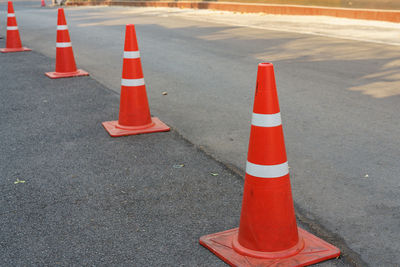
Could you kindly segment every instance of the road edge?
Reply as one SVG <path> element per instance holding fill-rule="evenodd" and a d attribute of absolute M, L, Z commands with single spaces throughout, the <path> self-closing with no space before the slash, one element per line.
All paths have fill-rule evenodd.
<path fill-rule="evenodd" d="M 185 8 L 200 9 L 204 9 L 250 13 L 262 13 L 280 15 L 296 15 L 319 16 L 328 16 L 353 19 L 370 20 L 393 22 L 400 22 L 400 11 L 392 10 L 362 9 L 339 8 L 335 8 L 315 6 L 283 5 L 246 3 L 224 2 L 208 2 L 202 1 L 198 2 L 178 1 L 128 1 L 96 0 L 68 0 L 66 3 L 67 6 L 94 6 L 98 5 L 113 6 L 156 7 Z"/>

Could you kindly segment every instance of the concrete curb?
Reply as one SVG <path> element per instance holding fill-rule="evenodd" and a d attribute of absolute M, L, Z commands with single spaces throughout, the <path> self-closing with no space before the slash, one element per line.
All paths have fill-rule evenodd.
<path fill-rule="evenodd" d="M 261 13 L 285 15 L 302 15 L 325 16 L 329 16 L 354 19 L 372 20 L 392 22 L 400 22 L 400 11 L 390 10 L 362 9 L 335 8 L 312 6 L 281 5 L 261 4 L 238 3 L 228 2 L 187 2 L 181 1 L 177 2 L 163 1 L 113 1 L 107 0 L 101 1 L 87 1 L 71 0 L 67 2 L 68 6 L 96 5 L 121 6 L 156 7 L 169 7 L 182 8 L 205 9 L 251 13 Z"/>

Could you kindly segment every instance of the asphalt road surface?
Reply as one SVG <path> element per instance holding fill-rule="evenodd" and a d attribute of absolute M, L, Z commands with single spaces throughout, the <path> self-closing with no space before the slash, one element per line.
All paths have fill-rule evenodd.
<path fill-rule="evenodd" d="M 186 141 L 175 131 L 117 138 L 111 138 L 100 123 L 118 116 L 119 95 L 98 83 L 90 77 L 52 80 L 42 74 L 52 68 L 53 60 L 33 51 L 28 53 L 1 54 L 0 69 L 0 130 L 1 149 L 0 158 L 0 266 L 215 266 L 226 266 L 225 263 L 199 244 L 199 236 L 238 227 L 243 185 L 242 177 Z M 317 264 L 322 267 L 339 267 L 350 266 L 345 253 L 343 257 Z M 324 236 L 325 232 L 310 228 L 301 220 L 298 225 L 337 245 L 338 240 L 332 236 Z M 4 45 L 4 40 L 0 40 L 0 47 Z"/>
<path fill-rule="evenodd" d="M 360 255 L 359 262 L 373 266 L 397 266 L 400 262 L 400 183 L 399 179 L 400 167 L 400 103 L 400 46 L 291 32 L 239 26 L 175 15 L 179 10 L 173 12 L 121 7 L 84 7 L 67 9 L 66 14 L 73 46 L 78 66 L 89 71 L 96 80 L 112 90 L 119 91 L 121 73 L 124 25 L 133 22 L 136 27 L 151 111 L 172 127 L 185 138 L 231 168 L 244 172 L 257 67 L 258 62 L 267 61 L 274 63 L 296 208 L 299 215 L 321 226 L 328 232 L 337 235 L 349 249 Z M 48 8 L 40 9 L 36 3 L 16 2 L 15 7 L 23 44 L 47 56 L 55 58 L 56 9 Z M 5 17 L 5 5 L 2 1 L 1 16 Z M 375 33 L 372 27 L 371 40 Z M 4 26 L 0 30 L 4 36 Z"/>

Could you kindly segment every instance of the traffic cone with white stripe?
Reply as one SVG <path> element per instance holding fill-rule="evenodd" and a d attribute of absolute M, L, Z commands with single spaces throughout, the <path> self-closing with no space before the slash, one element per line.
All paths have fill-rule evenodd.
<path fill-rule="evenodd" d="M 123 69 L 121 85 L 119 120 L 117 121 L 108 121 L 102 123 L 104 127 L 112 137 L 115 137 L 148 133 L 170 131 L 169 127 L 156 117 L 151 117 L 148 102 L 142 69 L 139 50 L 136 37 L 135 26 L 131 24 L 126 25 L 125 44 L 123 60 Z"/>
<path fill-rule="evenodd" d="M 273 67 L 271 63 L 261 63 L 258 67 L 258 72 L 249 145 L 241 215 L 239 228 L 232 229 L 222 232 L 201 237 L 199 243 L 206 247 L 231 266 L 305 266 L 336 257 L 340 255 L 339 249 L 302 229 L 297 227 L 292 197 L 288 166 L 275 81 Z"/>
<path fill-rule="evenodd" d="M 73 51 L 69 34 L 68 28 L 65 17 L 63 8 L 59 8 L 58 11 L 57 36 L 56 49 L 56 65 L 55 72 L 48 72 L 44 74 L 53 79 L 59 78 L 63 78 L 81 76 L 87 76 L 90 74 L 82 69 L 77 69 L 74 57 Z"/>
<path fill-rule="evenodd" d="M 22 46 L 16 19 L 13 6 L 13 2 L 9 1 L 8 4 L 7 25 L 6 47 L 7 48 L 2 48 L 1 47 L 0 52 L 5 53 L 14 52 L 18 52 L 31 51 L 31 49 Z"/>
<path fill-rule="evenodd" d="M 41 7 L 45 7 L 46 5 L 45 0 L 41 0 Z"/>

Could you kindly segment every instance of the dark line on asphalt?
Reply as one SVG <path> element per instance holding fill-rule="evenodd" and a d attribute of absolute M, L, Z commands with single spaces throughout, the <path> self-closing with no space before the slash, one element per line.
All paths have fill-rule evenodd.
<path fill-rule="evenodd" d="M 356 267 L 366 267 L 370 266 L 361 258 L 361 255 L 354 251 L 349 247 L 344 239 L 339 235 L 331 231 L 326 228 L 321 224 L 305 216 L 306 212 L 294 202 L 296 212 L 296 216 L 299 222 L 300 222 L 305 226 L 310 229 L 310 232 L 312 232 L 320 238 L 328 242 L 333 244 L 339 248 L 341 252 L 340 258 L 344 259 L 346 263 L 348 263 Z"/>

